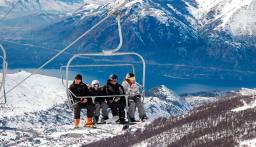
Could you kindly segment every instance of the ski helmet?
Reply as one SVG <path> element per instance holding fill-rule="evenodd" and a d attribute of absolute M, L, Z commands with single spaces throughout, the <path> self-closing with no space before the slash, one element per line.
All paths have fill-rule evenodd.
<path fill-rule="evenodd" d="M 113 80 L 118 79 L 118 76 L 114 74 L 112 74 L 109 76 L 109 80 Z"/>
<path fill-rule="evenodd" d="M 82 75 L 78 74 L 75 76 L 75 79 L 80 80 L 82 80 Z"/>
<path fill-rule="evenodd" d="M 93 80 L 91 83 L 91 85 L 97 85 L 95 84 L 99 85 L 101 83 L 97 80 Z"/>
<path fill-rule="evenodd" d="M 135 74 L 133 73 L 127 73 L 126 75 L 126 79 L 133 78 L 135 78 Z"/>

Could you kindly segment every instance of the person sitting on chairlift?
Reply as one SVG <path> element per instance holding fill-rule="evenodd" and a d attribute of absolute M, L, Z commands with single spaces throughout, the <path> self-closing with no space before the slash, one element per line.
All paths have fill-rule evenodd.
<path fill-rule="evenodd" d="M 108 111 L 107 109 L 109 108 L 107 103 L 106 98 L 102 97 L 96 97 L 95 100 L 95 110 L 94 117 L 96 124 L 99 121 L 100 111 L 102 108 L 102 118 L 100 122 L 100 123 L 104 123 L 108 118 Z M 91 83 L 91 87 L 90 85 L 89 89 L 93 96 L 103 96 L 103 87 L 100 87 L 100 84 L 98 80 L 93 80 Z"/>
<path fill-rule="evenodd" d="M 135 116 L 136 108 L 138 108 L 139 116 L 142 122 L 146 120 L 147 118 L 143 104 L 141 100 L 141 98 L 140 85 L 137 83 L 136 82 L 134 73 L 127 73 L 127 74 L 124 81 L 123 81 L 122 85 L 124 88 L 124 92 L 125 90 L 126 95 L 132 95 L 128 97 L 128 106 L 129 104 L 128 113 L 128 117 L 131 123 L 132 122 L 136 122 Z"/>
<path fill-rule="evenodd" d="M 125 110 L 126 104 L 125 97 L 123 96 L 117 96 L 120 95 L 124 95 L 124 91 L 123 86 L 118 83 L 118 79 L 117 75 L 113 74 L 111 76 L 110 74 L 108 81 L 107 79 L 107 83 L 103 88 L 104 95 L 118 95 L 113 97 L 107 98 L 108 100 L 108 104 L 111 109 L 113 116 L 114 117 L 119 116 L 120 125 L 121 124 L 125 124 Z"/>
<path fill-rule="evenodd" d="M 80 124 L 80 117 L 81 109 L 86 108 L 87 110 L 87 119 L 85 123 L 84 127 L 94 127 L 94 125 L 92 119 L 92 118 L 94 114 L 94 105 L 91 98 L 77 98 L 80 97 L 90 96 L 91 95 L 88 88 L 86 84 L 82 82 L 82 76 L 79 74 L 77 74 L 72 84 L 70 85 L 69 89 L 71 92 L 72 97 L 74 101 L 73 107 L 74 109 L 74 124 L 75 128 L 79 128 Z"/>

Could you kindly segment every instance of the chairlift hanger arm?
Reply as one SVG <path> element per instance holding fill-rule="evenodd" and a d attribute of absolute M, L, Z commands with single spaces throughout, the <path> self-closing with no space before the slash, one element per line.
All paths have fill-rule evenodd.
<path fill-rule="evenodd" d="M 0 44 L 0 47 L 2 51 L 3 55 L 4 56 L 2 56 L 5 61 L 6 61 L 6 51 L 4 47 Z"/>
<path fill-rule="evenodd" d="M 121 16 L 117 14 L 116 17 L 117 22 L 118 26 L 119 41 L 119 43 L 117 47 L 113 49 L 108 50 L 104 50 L 102 51 L 106 53 L 104 54 L 108 54 L 113 53 L 118 51 L 122 48 L 123 42 L 122 28 L 121 23 Z"/>

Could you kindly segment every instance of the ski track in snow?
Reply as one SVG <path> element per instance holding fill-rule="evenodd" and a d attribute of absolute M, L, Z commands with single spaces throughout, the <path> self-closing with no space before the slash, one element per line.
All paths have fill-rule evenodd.
<path fill-rule="evenodd" d="M 243 111 L 248 109 L 252 109 L 256 107 L 256 100 L 255 100 L 250 103 L 249 104 L 244 101 L 242 101 L 243 105 L 243 106 L 233 109 L 232 111 L 236 112 Z M 243 96 L 253 96 L 254 100 L 256 97 L 256 89 L 254 89 L 242 88 L 238 93 L 242 95 Z"/>
<path fill-rule="evenodd" d="M 251 109 L 256 107 L 256 100 L 252 102 L 253 103 L 248 104 L 244 101 L 241 102 L 243 102 L 243 106 L 233 109 L 232 111 L 236 112 L 241 111 L 248 110 L 246 109 Z"/>

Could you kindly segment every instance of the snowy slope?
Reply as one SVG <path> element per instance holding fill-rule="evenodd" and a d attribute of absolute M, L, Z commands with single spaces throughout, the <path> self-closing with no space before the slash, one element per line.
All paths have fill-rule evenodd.
<path fill-rule="evenodd" d="M 147 110 L 152 117 L 156 118 L 160 115 L 154 116 L 154 115 L 159 113 L 161 116 L 165 116 L 166 117 L 171 116 L 175 116 L 183 114 L 191 110 L 192 108 L 185 100 L 179 96 L 173 91 L 167 88 L 166 86 L 162 85 L 161 86 L 150 89 L 147 93 L 148 97 L 146 99 L 146 103 L 145 108 L 146 106 Z"/>
<path fill-rule="evenodd" d="M 189 96 L 185 97 L 186 100 L 191 106 L 196 107 L 200 106 L 213 102 L 217 101 L 217 98 L 215 97 L 211 97 L 197 96 Z"/>
<path fill-rule="evenodd" d="M 71 145 L 78 146 L 84 144 L 86 144 L 125 133 L 122 130 L 123 125 L 98 125 L 98 129 L 93 130 L 82 128 L 78 130 L 72 130 L 73 112 L 66 106 L 66 97 L 65 90 L 60 79 L 54 77 L 50 77 L 37 74 L 33 76 L 11 93 L 7 95 L 7 105 L 0 105 L 0 145 L 21 146 L 33 146 L 37 145 L 54 146 L 66 146 Z M 155 119 L 159 117 L 167 117 L 167 118 L 185 113 L 190 110 L 187 106 L 182 107 L 183 104 L 179 103 L 179 97 L 174 92 L 170 92 L 168 88 L 164 86 L 159 87 L 160 92 L 168 98 L 148 97 L 145 98 L 145 108 L 150 121 L 145 123 L 139 124 L 131 127 L 129 131 L 135 131 L 139 128 L 142 128 Z M 30 74 L 30 73 L 23 71 L 16 73 L 7 75 L 7 91 L 19 81 Z M 85 118 L 85 114 L 83 110 L 82 117 L 82 125 Z"/>
<path fill-rule="evenodd" d="M 245 140 L 240 142 L 239 145 L 239 146 L 243 147 L 241 146 L 251 147 L 255 147 L 256 145 L 256 138 L 251 139 Z"/>
<path fill-rule="evenodd" d="M 40 75 L 34 75 L 34 76 L 26 81 L 18 88 L 14 90 L 14 91 L 7 95 L 7 107 L 12 109 L 11 111 L 7 109 L 7 110 L 4 109 L 0 111 L 1 114 L 0 117 L 20 115 L 24 113 L 46 110 L 54 106 L 54 105 L 63 104 L 66 100 L 66 96 L 64 87 L 61 83 L 61 80 L 53 77 L 49 77 Z M 6 88 L 7 90 L 13 87 L 18 82 L 23 79 L 30 74 L 30 73 L 23 71 L 21 71 L 21 72 L 13 74 L 9 74 L 7 75 L 6 84 Z"/>
<path fill-rule="evenodd" d="M 177 117 L 169 119 L 162 119 L 160 118 L 153 122 L 148 126 L 146 126 L 143 130 L 139 130 L 132 134 L 128 133 L 104 140 L 91 144 L 98 147 L 103 147 L 107 142 L 112 146 L 121 146 L 121 144 L 125 144 L 128 146 L 140 147 L 141 146 L 157 147 L 170 146 L 189 146 L 187 147 L 196 146 L 205 146 L 209 147 L 214 146 L 255 146 L 256 129 L 255 125 L 256 119 L 255 120 L 256 108 L 250 108 L 243 111 L 238 111 L 234 112 L 233 109 L 242 105 L 242 101 L 253 102 L 255 101 L 255 97 L 251 96 L 243 96 L 235 95 L 237 96 L 227 97 L 226 99 L 203 106 L 193 110 L 187 114 Z"/>

